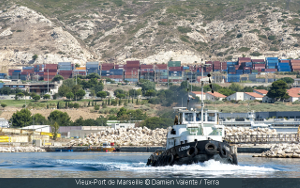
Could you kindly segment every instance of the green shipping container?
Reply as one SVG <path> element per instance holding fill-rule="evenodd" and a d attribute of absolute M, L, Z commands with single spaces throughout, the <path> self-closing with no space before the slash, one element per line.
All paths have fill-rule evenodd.
<path fill-rule="evenodd" d="M 169 61 L 168 63 L 168 67 L 181 67 L 181 61 Z"/>

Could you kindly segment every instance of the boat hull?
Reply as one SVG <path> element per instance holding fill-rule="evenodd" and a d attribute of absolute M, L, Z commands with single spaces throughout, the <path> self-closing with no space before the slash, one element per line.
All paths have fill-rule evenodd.
<path fill-rule="evenodd" d="M 192 164 L 196 163 L 203 162 L 210 160 L 220 161 L 221 163 L 230 164 L 236 164 L 238 163 L 237 159 L 236 150 L 226 142 L 221 142 L 213 140 L 201 140 L 203 141 L 198 141 L 182 144 L 171 148 L 165 151 L 159 152 L 154 152 L 149 158 L 147 162 L 147 166 L 156 166 L 179 165 L 183 165 Z"/>

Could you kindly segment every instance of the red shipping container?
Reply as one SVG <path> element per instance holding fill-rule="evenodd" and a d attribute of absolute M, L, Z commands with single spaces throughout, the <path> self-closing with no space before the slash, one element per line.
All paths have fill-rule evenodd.
<path fill-rule="evenodd" d="M 280 60 L 281 63 L 289 63 L 291 61 L 289 60 Z"/>
<path fill-rule="evenodd" d="M 132 60 L 134 61 L 126 61 L 126 64 L 129 65 L 140 65 L 140 61 L 136 60 Z"/>
<path fill-rule="evenodd" d="M 156 66 L 155 64 L 155 69 L 166 70 L 167 68 L 167 64 L 157 64 Z"/>
<path fill-rule="evenodd" d="M 252 59 L 251 62 L 264 62 L 264 59 Z"/>
<path fill-rule="evenodd" d="M 182 71 L 182 67 L 169 67 L 169 71 Z"/>
<path fill-rule="evenodd" d="M 140 69 L 153 69 L 153 65 L 140 65 Z"/>
<path fill-rule="evenodd" d="M 45 64 L 44 68 L 45 67 L 44 69 L 57 69 L 57 64 Z"/>
<path fill-rule="evenodd" d="M 265 69 L 265 72 L 277 72 L 277 69 Z"/>

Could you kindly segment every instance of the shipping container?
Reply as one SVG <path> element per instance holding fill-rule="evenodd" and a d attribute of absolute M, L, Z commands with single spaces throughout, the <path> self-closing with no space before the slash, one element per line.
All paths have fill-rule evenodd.
<path fill-rule="evenodd" d="M 169 61 L 168 63 L 168 67 L 181 67 L 181 61 Z"/>
<path fill-rule="evenodd" d="M 156 64 L 155 67 L 156 71 L 158 69 L 162 70 L 166 70 L 168 68 L 167 64 Z"/>

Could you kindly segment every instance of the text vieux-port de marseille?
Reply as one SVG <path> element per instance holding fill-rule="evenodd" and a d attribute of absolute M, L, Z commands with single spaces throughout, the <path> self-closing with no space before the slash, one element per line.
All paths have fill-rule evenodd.
<path fill-rule="evenodd" d="M 79 185 L 219 185 L 219 180 L 215 179 L 189 179 L 191 180 L 183 179 L 174 179 L 176 180 L 170 179 L 144 179 L 146 180 L 140 179 L 100 179 L 87 180 L 79 179 L 75 179 L 76 184 Z"/>

